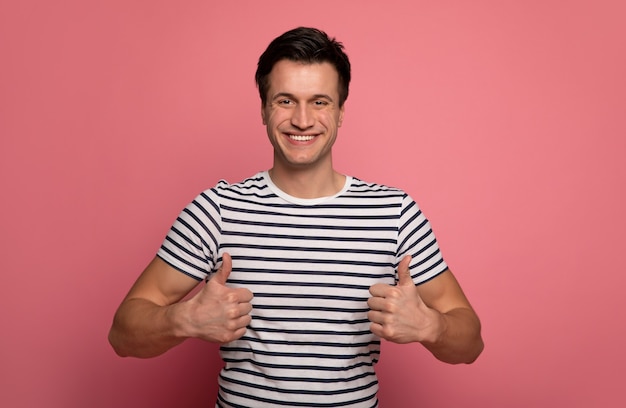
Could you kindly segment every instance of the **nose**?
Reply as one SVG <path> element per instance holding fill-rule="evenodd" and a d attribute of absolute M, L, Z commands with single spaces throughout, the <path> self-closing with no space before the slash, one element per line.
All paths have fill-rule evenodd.
<path fill-rule="evenodd" d="M 291 124 L 296 127 L 300 129 L 306 129 L 311 127 L 315 124 L 314 116 L 312 112 L 310 107 L 306 104 L 301 104 L 296 107 L 293 111 L 291 119 Z"/>

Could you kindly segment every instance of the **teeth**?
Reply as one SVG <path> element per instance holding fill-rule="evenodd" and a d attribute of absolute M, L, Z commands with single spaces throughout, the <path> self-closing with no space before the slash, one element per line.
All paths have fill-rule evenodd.
<path fill-rule="evenodd" d="M 290 138 L 297 141 L 309 141 L 313 139 L 315 137 L 313 136 L 294 135 L 289 135 Z"/>

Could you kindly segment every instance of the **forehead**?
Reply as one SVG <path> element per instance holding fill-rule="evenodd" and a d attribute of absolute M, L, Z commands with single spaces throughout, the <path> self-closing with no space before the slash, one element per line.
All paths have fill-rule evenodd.
<path fill-rule="evenodd" d="M 273 95 L 281 93 L 287 93 L 295 95 L 304 95 L 326 94 L 334 99 L 338 97 L 338 90 L 339 76 L 334 66 L 328 62 L 316 63 L 311 64 L 286 60 L 281 60 L 274 65 L 268 77 L 268 97 L 271 99 Z"/>

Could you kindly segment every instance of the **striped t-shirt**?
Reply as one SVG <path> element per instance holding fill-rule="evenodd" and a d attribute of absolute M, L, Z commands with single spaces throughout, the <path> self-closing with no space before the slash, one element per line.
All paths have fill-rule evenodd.
<path fill-rule="evenodd" d="M 375 283 L 395 284 L 396 278 L 395 268 L 406 254 L 412 255 L 411 274 L 416 285 L 428 280 L 447 269 L 429 223 L 414 201 L 402 190 L 347 177 L 344 189 L 334 196 L 315 199 L 301 199 L 289 196 L 274 185 L 265 171 L 235 185 L 222 181 L 213 188 L 202 193 L 182 211 L 157 254 L 176 269 L 199 280 L 206 279 L 221 266 L 222 256 L 226 251 L 232 258 L 233 268 L 227 283 L 231 287 L 246 287 L 254 293 L 251 324 L 242 338 L 222 346 L 220 350 L 225 366 L 219 377 L 218 407 L 376 407 L 378 384 L 374 368 L 380 353 L 380 339 L 371 333 L 367 316 L 369 289 Z"/>

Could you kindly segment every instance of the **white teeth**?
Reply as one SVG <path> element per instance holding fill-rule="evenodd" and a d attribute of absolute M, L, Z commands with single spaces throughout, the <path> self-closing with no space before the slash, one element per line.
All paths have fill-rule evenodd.
<path fill-rule="evenodd" d="M 289 135 L 290 138 L 297 141 L 309 141 L 313 139 L 315 137 L 313 136 L 295 135 Z"/>

